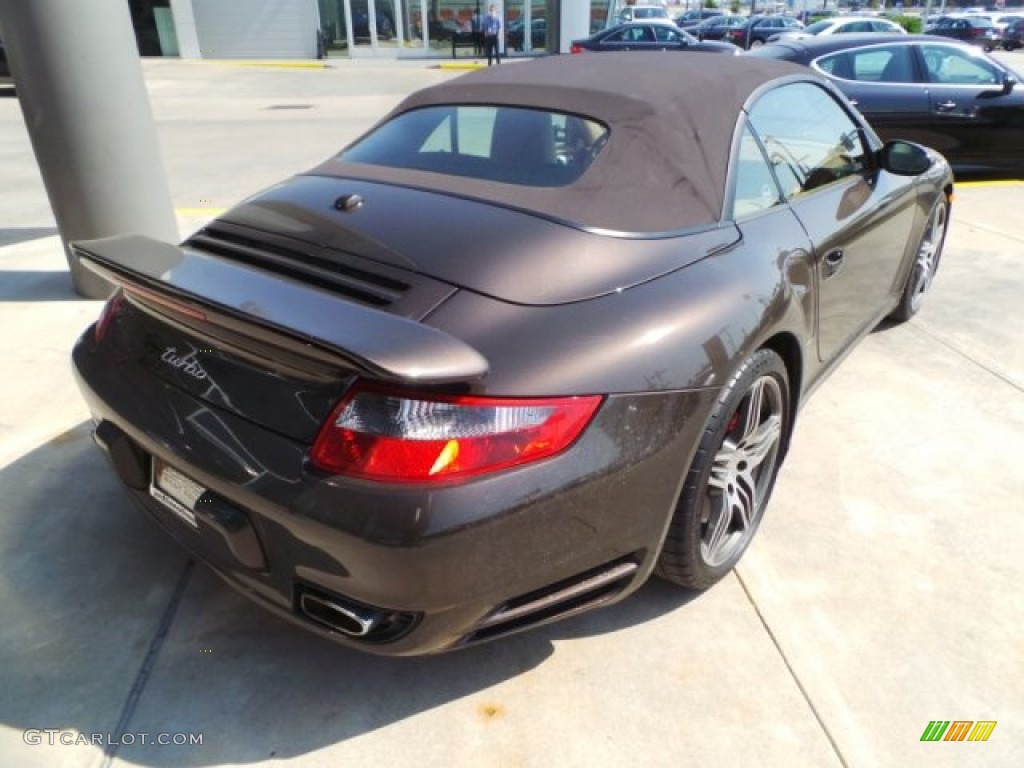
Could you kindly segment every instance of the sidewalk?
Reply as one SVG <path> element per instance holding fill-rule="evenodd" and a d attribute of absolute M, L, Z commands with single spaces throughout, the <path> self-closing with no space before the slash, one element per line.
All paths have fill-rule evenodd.
<path fill-rule="evenodd" d="M 249 603 L 187 557 L 125 497 L 89 436 L 89 423 L 68 369 L 69 346 L 100 308 L 71 294 L 60 247 L 15 99 L 0 97 L 0 313 L 3 371 L 0 393 L 0 765 L 24 767 L 277 765 L 302 766 L 745 766 L 814 767 L 1019 766 L 1024 752 L 1024 491 L 1024 268 L 1024 241 L 1008 212 L 1024 209 L 1024 184 L 960 188 L 942 268 L 921 315 L 910 324 L 875 331 L 814 396 L 803 413 L 764 524 L 737 572 L 703 596 L 688 595 L 655 581 L 617 606 L 486 646 L 424 660 L 377 659 L 320 641 Z M 211 62 L 146 61 L 146 72 L 183 234 L 257 189 L 313 165 L 367 128 L 406 93 L 458 73 L 387 62 L 344 62 L 325 70 L 224 66 Z M 922 743 L 921 734 L 934 719 L 998 721 L 987 743 Z M 161 734 L 202 744 L 153 744 Z"/>

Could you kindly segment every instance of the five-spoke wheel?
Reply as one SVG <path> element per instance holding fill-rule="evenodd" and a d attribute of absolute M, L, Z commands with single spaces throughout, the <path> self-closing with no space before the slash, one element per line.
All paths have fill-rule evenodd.
<path fill-rule="evenodd" d="M 657 566 L 659 575 L 684 586 L 701 589 L 709 587 L 731 570 L 751 542 L 762 517 L 780 465 L 789 428 L 789 388 L 786 368 L 778 353 L 763 348 L 747 359 L 723 390 L 708 421 L 696 456 L 686 478 Z"/>
<path fill-rule="evenodd" d="M 945 199 L 939 199 L 934 205 L 927 220 L 917 252 L 915 262 L 908 277 L 900 303 L 890 316 L 899 321 L 907 321 L 918 312 L 935 276 L 939 263 L 948 225 L 949 205 Z"/>

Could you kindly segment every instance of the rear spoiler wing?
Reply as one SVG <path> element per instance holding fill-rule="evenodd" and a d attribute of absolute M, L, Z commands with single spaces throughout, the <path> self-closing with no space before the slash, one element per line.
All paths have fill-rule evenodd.
<path fill-rule="evenodd" d="M 488 372 L 488 362 L 478 351 L 449 334 L 411 320 L 357 304 L 313 286 L 191 249 L 133 234 L 71 243 L 72 250 L 85 268 L 147 302 L 172 308 L 193 318 L 329 364 L 343 361 L 372 378 L 400 382 L 436 384 L 479 379 Z"/>

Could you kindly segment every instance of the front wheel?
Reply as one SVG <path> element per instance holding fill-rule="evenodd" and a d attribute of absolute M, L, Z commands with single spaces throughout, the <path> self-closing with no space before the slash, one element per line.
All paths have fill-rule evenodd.
<path fill-rule="evenodd" d="M 938 268 L 947 231 L 950 205 L 943 195 L 934 204 L 924 229 L 915 260 L 907 279 L 899 304 L 889 317 L 899 322 L 906 322 L 917 314 L 930 287 Z"/>
<path fill-rule="evenodd" d="M 758 48 L 764 45 L 766 43 L 762 40 L 758 39 L 751 40 L 750 47 L 751 49 Z"/>
<path fill-rule="evenodd" d="M 655 569 L 659 576 L 682 586 L 694 589 L 707 589 L 726 575 L 736 564 L 749 545 L 761 520 L 782 460 L 784 443 L 789 430 L 790 391 L 786 367 L 777 353 L 763 348 L 747 359 L 722 391 L 705 426 L 699 447 L 687 475 Z"/>

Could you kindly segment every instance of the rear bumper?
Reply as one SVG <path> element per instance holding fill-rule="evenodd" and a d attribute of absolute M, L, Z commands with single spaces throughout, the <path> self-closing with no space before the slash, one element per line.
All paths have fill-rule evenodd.
<path fill-rule="evenodd" d="M 618 600 L 643 584 L 653 567 L 681 482 L 715 391 L 609 396 L 583 437 L 559 456 L 511 471 L 442 487 L 390 486 L 325 475 L 306 464 L 306 446 L 201 401 L 168 384 L 97 359 L 89 331 L 72 352 L 76 377 L 97 425 L 97 438 L 133 495 L 173 537 L 247 595 L 275 611 L 339 642 L 379 654 L 408 655 L 435 652 L 497 637 Z M 148 493 L 152 457 L 158 457 L 207 489 L 193 526 Z M 384 634 L 355 637 L 331 630 L 300 609 L 316 601 L 340 601 L 343 606 L 371 609 L 384 618 Z"/>

